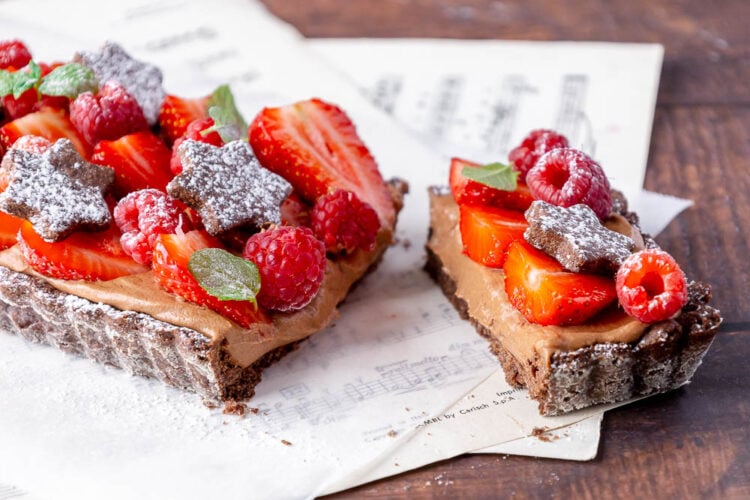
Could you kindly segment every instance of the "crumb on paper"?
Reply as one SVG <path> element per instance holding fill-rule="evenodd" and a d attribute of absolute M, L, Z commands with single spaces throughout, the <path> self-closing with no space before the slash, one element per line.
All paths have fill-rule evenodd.
<path fill-rule="evenodd" d="M 224 407 L 223 414 L 231 414 L 236 415 L 242 417 L 246 414 L 247 406 L 243 403 L 231 400 L 226 402 Z"/>
<path fill-rule="evenodd" d="M 209 409 L 215 409 L 219 407 L 219 405 L 213 401 L 208 400 L 204 400 L 203 403 L 204 406 Z"/>
<path fill-rule="evenodd" d="M 408 250 L 411 248 L 412 244 L 411 240 L 407 238 L 405 238 L 400 242 L 402 247 L 406 250 Z"/>
<path fill-rule="evenodd" d="M 252 414 L 257 415 L 258 415 L 260 410 L 256 407 L 250 407 L 249 410 Z"/>
<path fill-rule="evenodd" d="M 553 434 L 549 434 L 549 429 L 545 427 L 541 428 L 537 427 L 532 430 L 532 436 L 537 437 L 541 441 L 545 442 L 549 442 L 556 441 L 560 437 Z"/>
<path fill-rule="evenodd" d="M 388 430 L 387 436 L 392 438 L 396 437 L 398 433 L 394 430 L 393 429 L 389 431 Z"/>
<path fill-rule="evenodd" d="M 286 446 L 291 446 L 292 444 L 291 442 L 285 439 L 281 439 L 281 443 Z"/>

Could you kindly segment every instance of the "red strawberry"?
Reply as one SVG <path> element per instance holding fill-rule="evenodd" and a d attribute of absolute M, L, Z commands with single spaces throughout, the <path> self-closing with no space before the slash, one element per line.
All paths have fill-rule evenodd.
<path fill-rule="evenodd" d="M 256 155 L 262 165 L 287 179 L 302 197 L 313 202 L 319 197 L 337 189 L 352 191 L 364 202 L 369 203 L 378 213 L 381 221 L 391 226 L 395 218 L 395 212 L 389 191 L 383 180 L 373 157 L 358 136 L 352 122 L 340 108 L 317 98 L 277 108 L 265 108 L 258 114 L 249 128 L 249 140 Z"/>
<path fill-rule="evenodd" d="M 83 158 L 88 158 L 91 152 L 88 145 L 77 132 L 70 121 L 65 111 L 51 108 L 45 108 L 41 110 L 16 119 L 0 128 L 0 144 L 9 149 L 16 140 L 25 135 L 35 135 L 43 137 L 52 142 L 62 138 L 69 139 Z"/>
<path fill-rule="evenodd" d="M 0 250 L 10 247 L 16 244 L 17 234 L 20 227 L 24 220 L 20 218 L 8 214 L 4 212 L 0 211 Z"/>
<path fill-rule="evenodd" d="M 158 119 L 161 129 L 170 143 L 172 143 L 185 134 L 189 124 L 195 120 L 208 117 L 208 102 L 209 96 L 191 99 L 179 97 L 174 95 L 167 95 L 161 107 Z"/>
<path fill-rule="evenodd" d="M 522 239 L 528 224 L 522 212 L 490 207 L 467 205 L 460 205 L 460 230 L 464 251 L 472 260 L 488 267 L 498 268 L 502 266 L 505 261 L 507 247 L 515 240 Z"/>
<path fill-rule="evenodd" d="M 449 182 L 452 195 L 458 204 L 468 204 L 500 207 L 514 210 L 525 211 L 534 199 L 525 183 L 519 180 L 516 191 L 507 191 L 496 189 L 467 178 L 461 173 L 465 167 L 470 168 L 480 167 L 480 164 L 457 158 L 452 158 L 450 167 Z"/>
<path fill-rule="evenodd" d="M 247 301 L 222 301 L 210 295 L 202 288 L 189 271 L 187 266 L 193 252 L 205 248 L 219 248 L 223 245 L 217 240 L 201 229 L 179 234 L 160 234 L 156 240 L 153 253 L 153 269 L 161 286 L 171 292 L 199 305 L 204 305 L 246 327 L 259 322 L 269 322 L 270 320 L 262 311 Z"/>
<path fill-rule="evenodd" d="M 40 95 L 36 89 L 32 88 L 21 94 L 17 99 L 11 94 L 2 97 L 0 101 L 7 117 L 12 120 L 19 118 L 35 111 L 38 111 L 45 107 L 50 107 L 67 111 L 70 100 L 64 96 L 58 96 Z M 58 62 L 53 64 L 39 63 L 42 78 L 45 76 L 64 63 Z"/>
<path fill-rule="evenodd" d="M 113 225 L 104 232 L 78 232 L 61 241 L 52 243 L 44 241 L 34 230 L 30 222 L 24 221 L 18 234 L 19 238 L 18 242 L 26 260 L 32 268 L 41 274 L 54 278 L 70 280 L 109 280 L 119 277 L 148 271 L 148 268 L 133 261 L 120 247 L 120 231 Z"/>
<path fill-rule="evenodd" d="M 130 192 L 148 188 L 154 188 L 165 192 L 167 183 L 172 179 L 170 164 L 171 152 L 162 140 L 149 131 L 144 131 L 124 136 L 114 141 L 100 141 L 94 149 L 91 161 L 96 164 L 108 166 L 114 169 L 116 176 L 114 189 L 117 196 L 121 197 Z"/>
<path fill-rule="evenodd" d="M 615 283 L 612 279 L 597 275 L 568 272 L 554 259 L 521 240 L 510 244 L 503 268 L 505 272 L 505 289 L 511 304 L 531 322 L 543 325 L 572 325 L 584 323 L 616 299 Z"/>

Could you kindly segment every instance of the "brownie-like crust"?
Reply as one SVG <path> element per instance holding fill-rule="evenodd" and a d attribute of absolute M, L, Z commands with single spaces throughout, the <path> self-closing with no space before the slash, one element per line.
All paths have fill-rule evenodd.
<path fill-rule="evenodd" d="M 192 329 L 169 324 L 141 313 L 120 310 L 105 304 L 100 304 L 59 291 L 38 278 L 15 272 L 0 266 L 0 330 L 19 335 L 30 341 L 52 345 L 63 351 L 87 357 L 99 362 L 127 370 L 131 374 L 156 378 L 167 384 L 198 393 L 207 401 L 242 400 L 252 396 L 262 370 L 295 348 L 296 343 L 278 348 L 268 353 L 250 366 L 243 368 L 233 363 L 223 344 L 213 343 L 203 334 Z"/>
<path fill-rule="evenodd" d="M 478 332 L 490 340 L 490 349 L 498 358 L 504 370 L 508 383 L 516 387 L 527 387 L 531 397 L 539 402 L 539 412 L 544 415 L 557 415 L 597 404 L 618 402 L 634 397 L 664 392 L 679 387 L 689 381 L 701 362 L 722 322 L 719 311 L 709 305 L 710 287 L 696 281 L 689 284 L 689 301 L 676 318 L 650 326 L 639 340 L 631 344 L 621 343 L 600 343 L 568 352 L 554 352 L 548 367 L 543 359 L 525 360 L 516 359 L 491 332 L 486 326 L 469 316 L 467 303 L 456 295 L 456 284 L 438 256 L 428 246 L 425 269 L 438 284 L 462 317 L 470 321 Z"/>

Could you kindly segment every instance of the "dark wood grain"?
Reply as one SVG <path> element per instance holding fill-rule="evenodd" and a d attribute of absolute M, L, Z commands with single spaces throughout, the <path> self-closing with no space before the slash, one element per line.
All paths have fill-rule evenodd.
<path fill-rule="evenodd" d="M 666 48 L 646 180 L 646 188 L 692 199 L 696 205 L 679 216 L 658 238 L 661 245 L 675 256 L 689 275 L 714 286 L 714 304 L 722 310 L 726 323 L 689 387 L 613 411 L 606 414 L 599 457 L 588 463 L 488 455 L 458 457 L 345 492 L 336 497 L 493 498 L 499 497 L 666 498 L 750 498 L 750 317 L 750 28 L 750 2 L 743 0 L 702 1 L 592 0 L 588 2 L 451 0 L 264 0 L 271 11 L 295 25 L 307 37 L 433 37 L 548 40 L 595 40 L 662 43 Z"/>

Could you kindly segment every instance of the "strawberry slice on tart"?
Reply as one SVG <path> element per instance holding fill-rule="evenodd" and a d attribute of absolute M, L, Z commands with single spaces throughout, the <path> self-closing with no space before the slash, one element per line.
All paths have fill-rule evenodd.
<path fill-rule="evenodd" d="M 449 184 L 454 199 L 459 204 L 490 206 L 514 210 L 523 211 L 527 209 L 534 199 L 525 183 L 519 180 L 514 190 L 508 190 L 498 189 L 471 179 L 466 176 L 466 171 L 476 171 L 482 168 L 481 164 L 458 158 L 452 158 L 450 167 Z"/>
<path fill-rule="evenodd" d="M 0 128 L 0 145 L 8 149 L 20 138 L 27 135 L 39 136 L 53 142 L 59 139 L 69 139 L 83 158 L 88 158 L 92 152 L 88 144 L 80 135 L 71 122 L 66 111 L 52 108 L 45 108 L 39 111 L 31 113 L 10 122 Z"/>
<path fill-rule="evenodd" d="M 468 256 L 473 260 L 488 267 L 499 268 L 503 266 L 506 256 L 506 251 L 512 242 L 523 238 L 524 232 L 528 226 L 523 213 L 511 210 L 484 206 L 460 205 L 460 221 L 459 225 L 464 252 Z"/>
<path fill-rule="evenodd" d="M 319 99 L 312 99 L 276 108 L 264 108 L 250 125 L 248 135 L 250 143 L 258 159 L 263 166 L 287 179 L 302 197 L 313 203 L 321 196 L 338 189 L 352 192 L 376 210 L 382 223 L 392 227 L 395 220 L 395 212 L 391 195 L 378 169 L 376 161 L 356 132 L 355 126 L 342 109 Z"/>

